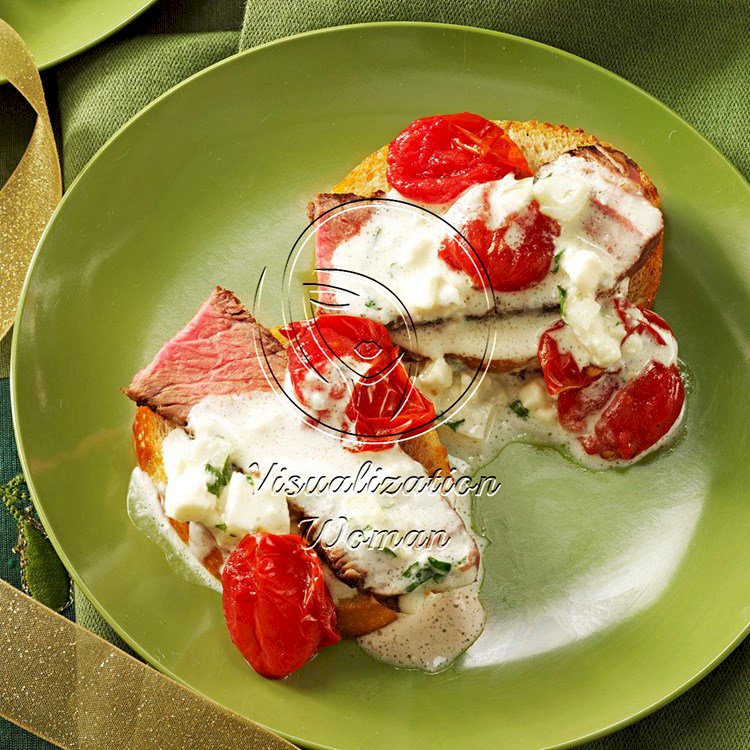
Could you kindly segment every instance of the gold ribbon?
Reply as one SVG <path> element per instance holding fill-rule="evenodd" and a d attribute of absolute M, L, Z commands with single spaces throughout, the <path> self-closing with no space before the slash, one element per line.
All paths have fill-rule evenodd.
<path fill-rule="evenodd" d="M 17 33 L 0 18 L 0 79 L 5 78 L 22 94 L 36 112 L 37 119 L 30 141 L 20 162 L 0 193 L 0 339 L 4 336 L 12 325 L 24 280 L 31 258 L 43 231 L 62 195 L 62 182 L 58 154 L 40 77 L 31 53 Z"/>
<path fill-rule="evenodd" d="M 6 583 L 0 583 L 0 715 L 60 746 L 72 750 L 96 750 L 152 747 L 167 750 L 204 747 L 213 750 L 295 750 L 293 745 L 267 730 L 224 708 L 140 662 L 90 632 L 58 615 Z"/>
<path fill-rule="evenodd" d="M 294 750 L 294 746 L 278 736 L 181 685 L 21 593 L 5 582 L 0 583 L 0 716 L 64 748 L 79 750 L 156 747 L 162 750 L 182 750 L 187 747 L 209 747 L 213 750 Z M 31 54 L 17 33 L 0 18 L 0 80 L 5 77 L 32 106 L 38 116 L 31 139 L 19 164 L 0 192 L 0 340 L 11 329 L 25 276 L 33 253 L 63 191 L 59 160 L 42 84 Z"/>

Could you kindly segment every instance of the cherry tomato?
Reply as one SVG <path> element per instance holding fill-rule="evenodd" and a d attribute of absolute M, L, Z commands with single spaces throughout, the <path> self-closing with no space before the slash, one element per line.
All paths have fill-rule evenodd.
<path fill-rule="evenodd" d="M 580 368 L 571 352 L 560 352 L 556 336 L 565 326 L 564 322 L 560 320 L 541 334 L 538 346 L 538 356 L 548 391 L 552 396 L 572 388 L 581 388 L 590 384 L 602 374 L 603 370 L 595 366 L 591 365 Z"/>
<path fill-rule="evenodd" d="M 351 450 L 378 450 L 387 448 L 394 440 L 431 423 L 436 417 L 434 406 L 413 386 L 401 361 L 399 349 L 393 345 L 386 327 L 372 320 L 353 316 L 328 314 L 289 325 L 281 331 L 292 343 L 288 350 L 288 370 L 298 399 L 315 419 L 332 427 L 331 420 L 341 413 L 340 404 L 346 400 L 344 415 L 348 424 L 342 425 L 342 429 L 361 438 L 355 445 L 347 444 Z"/>
<path fill-rule="evenodd" d="M 603 371 L 598 368 L 579 368 L 571 354 L 561 354 L 557 345 L 557 336 L 565 324 L 559 321 L 544 332 L 539 342 L 539 357 L 549 392 L 558 395 L 557 406 L 560 423 L 566 429 L 580 435 L 579 440 L 587 453 L 609 459 L 629 460 L 651 447 L 668 433 L 679 417 L 684 403 L 684 387 L 677 365 L 667 365 L 655 359 L 651 360 L 637 376 L 625 383 L 622 367 Z M 649 337 L 658 347 L 668 346 L 674 335 L 666 322 L 654 312 L 636 306 L 625 299 L 617 297 L 611 302 L 626 331 L 623 343 L 631 336 Z"/>
<path fill-rule="evenodd" d="M 456 239 L 445 239 L 439 249 L 439 255 L 448 265 L 469 275 L 475 288 L 485 288 L 487 277 L 493 290 L 503 292 L 518 291 L 539 283 L 549 272 L 555 253 L 554 238 L 560 234 L 560 228 L 557 222 L 541 213 L 537 202 L 533 201 L 523 210 L 509 215 L 499 229 L 490 231 L 482 217 L 472 219 L 464 225 L 456 227 L 470 245 L 477 257 L 470 257 L 465 244 Z M 487 276 L 476 264 L 477 258 L 481 261 Z"/>
<path fill-rule="evenodd" d="M 342 639 L 337 629 L 335 608 L 324 579 L 320 560 L 298 535 L 249 534 L 245 536 L 226 561 L 222 574 L 224 615 L 231 639 L 256 672 L 266 677 L 280 679 L 299 669 L 323 647 L 331 645 Z"/>
<path fill-rule="evenodd" d="M 456 114 L 433 116 L 416 120 L 396 137 L 389 146 L 387 175 L 388 183 L 406 198 L 425 204 L 444 204 L 452 201 L 471 185 L 496 180 L 511 172 L 519 178 L 531 176 L 531 171 L 520 149 L 498 125 L 478 115 L 465 112 Z"/>
<path fill-rule="evenodd" d="M 593 434 L 582 438 L 581 443 L 588 454 L 611 458 L 628 460 L 648 449 L 666 435 L 679 417 L 684 403 L 684 387 L 679 371 L 675 365 L 667 366 L 655 361 L 642 373 L 619 390 L 596 423 Z"/>
<path fill-rule="evenodd" d="M 673 338 L 673 332 L 664 319 L 653 311 L 635 305 L 624 298 L 616 297 L 613 302 L 614 307 L 624 326 L 628 336 L 645 334 L 651 336 L 658 345 L 666 345 L 665 334 Z"/>
<path fill-rule="evenodd" d="M 359 385 L 354 391 L 354 405 L 358 418 L 356 422 L 356 432 L 368 438 L 373 437 L 377 440 L 359 443 L 357 447 L 362 450 L 384 449 L 388 447 L 394 438 L 427 426 L 435 420 L 436 414 L 433 404 L 413 386 L 403 365 L 399 364 L 390 373 L 387 379 L 372 383 L 368 386 Z"/>
<path fill-rule="evenodd" d="M 576 433 L 581 433 L 586 431 L 588 419 L 604 408 L 622 383 L 619 373 L 607 373 L 587 387 L 570 388 L 560 392 L 557 402 L 558 417 L 561 424 L 566 430 Z"/>

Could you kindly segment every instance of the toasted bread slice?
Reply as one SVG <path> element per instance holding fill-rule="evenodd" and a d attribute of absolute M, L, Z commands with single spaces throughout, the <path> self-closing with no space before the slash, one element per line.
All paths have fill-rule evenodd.
<path fill-rule="evenodd" d="M 521 150 L 533 172 L 564 153 L 577 148 L 597 144 L 607 148 L 616 148 L 579 129 L 574 130 L 562 125 L 554 125 L 533 120 L 524 122 L 498 120 L 497 124 L 504 129 Z M 366 198 L 389 190 L 386 174 L 388 149 L 387 144 L 367 157 L 333 188 L 334 193 L 354 193 Z M 643 263 L 630 276 L 628 298 L 639 306 L 651 308 L 657 293 L 661 276 L 663 252 L 663 236 Z M 646 198 L 657 208 L 660 204 L 660 199 L 656 188 L 651 180 L 639 166 L 634 164 Z M 490 365 L 490 369 L 496 371 L 510 371 L 536 365 L 538 361 L 534 359 L 525 361 L 505 360 L 495 360 Z M 480 362 L 471 358 L 462 358 L 469 366 L 476 366 Z"/>
<path fill-rule="evenodd" d="M 147 407 L 141 406 L 137 410 L 133 425 L 134 446 L 138 466 L 158 483 L 166 480 L 162 459 L 161 443 L 168 432 L 176 427 Z M 351 598 L 342 600 L 337 606 L 338 627 L 343 637 L 358 637 L 374 631 L 395 620 L 397 616 L 397 612 L 383 604 L 370 594 L 358 593 Z M 209 552 L 201 562 L 212 575 L 220 580 L 220 570 L 223 559 L 220 550 L 216 548 Z M 169 519 L 183 542 L 188 543 L 188 530 L 189 524 Z"/>
<path fill-rule="evenodd" d="M 146 406 L 139 406 L 133 424 L 134 447 L 138 466 L 156 482 L 164 482 L 166 478 L 163 463 L 161 445 L 164 438 L 175 426 Z M 398 613 L 370 594 L 359 593 L 337 604 L 338 627 L 344 637 L 358 637 L 374 631 L 395 620 Z M 428 474 L 449 472 L 450 468 L 446 451 L 435 431 L 430 431 L 400 443 L 403 450 L 412 458 L 422 464 Z M 200 562 L 219 580 L 223 560 L 220 551 L 216 547 Z M 187 523 L 169 519 L 183 542 L 188 543 L 189 527 Z M 289 343 L 276 328 L 270 331 L 285 347 Z"/>

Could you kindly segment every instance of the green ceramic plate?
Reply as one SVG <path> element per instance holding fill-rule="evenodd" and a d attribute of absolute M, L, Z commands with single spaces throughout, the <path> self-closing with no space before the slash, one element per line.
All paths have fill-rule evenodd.
<path fill-rule="evenodd" d="M 38 68 L 43 69 L 63 61 L 101 41 L 122 27 L 150 6 L 156 0 L 0 0 L 0 17 L 12 26 L 24 40 L 34 56 Z"/>
<path fill-rule="evenodd" d="M 750 439 L 750 372 L 746 366 L 750 349 L 750 188 L 700 135 L 649 96 L 600 68 L 548 47 L 496 33 L 447 26 L 386 24 L 327 30 L 277 42 L 228 60 L 181 84 L 134 119 L 93 160 L 66 196 L 44 237 L 31 269 L 15 328 L 13 368 L 15 424 L 25 471 L 54 544 L 88 596 L 132 646 L 153 664 L 213 699 L 306 745 L 340 748 L 538 748 L 568 745 L 623 725 L 667 702 L 715 666 L 744 637 L 750 618 Z M 285 257 L 305 223 L 304 203 L 417 116 L 463 110 L 512 119 L 534 118 L 584 127 L 625 150 L 643 165 L 662 191 L 668 233 L 664 280 L 657 307 L 676 329 L 691 378 L 687 432 L 677 447 L 628 470 L 591 474 L 554 453 L 516 444 L 490 465 L 505 484 L 497 498 L 477 505 L 477 522 L 489 535 L 484 593 L 491 618 L 484 636 L 455 666 L 437 675 L 394 670 L 367 658 L 352 642 L 329 649 L 284 683 L 256 677 L 228 641 L 217 595 L 177 579 L 156 547 L 136 531 L 125 514 L 125 493 L 133 459 L 129 436 L 134 408 L 118 390 L 190 316 L 217 282 L 250 302 L 261 266 L 270 266 L 269 284 L 278 282 Z"/>

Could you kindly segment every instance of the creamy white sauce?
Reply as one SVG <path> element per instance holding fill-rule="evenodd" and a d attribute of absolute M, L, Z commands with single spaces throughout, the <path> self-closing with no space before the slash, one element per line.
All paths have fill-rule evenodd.
<path fill-rule="evenodd" d="M 357 476 L 365 460 L 373 463 L 372 471 L 391 477 L 426 477 L 423 467 L 409 457 L 397 446 L 378 452 L 353 453 L 344 449 L 341 442 L 303 422 L 290 404 L 271 392 L 206 398 L 190 410 L 187 432 L 177 428 L 166 436 L 163 447 L 167 477 L 166 487 L 157 487 L 141 469 L 134 469 L 129 496 L 129 512 L 136 525 L 161 545 L 171 563 L 187 578 L 220 591 L 220 583 L 198 563 L 212 548 L 214 540 L 227 552 L 238 542 L 227 540 L 229 530 L 217 531 L 211 523 L 227 521 L 227 507 L 233 483 L 243 481 L 253 492 L 242 489 L 246 507 L 254 507 L 271 490 L 261 482 L 273 463 L 277 466 L 277 476 L 320 477 Z M 462 524 L 462 516 L 469 523 L 468 498 L 462 498 L 458 516 L 442 497 L 431 494 L 380 497 L 366 492 L 338 492 L 330 491 L 292 499 L 305 507 L 306 513 L 335 518 L 345 514 L 347 531 L 369 527 L 406 532 L 414 529 L 445 530 L 449 542 L 439 550 L 394 546 L 395 556 L 377 549 L 357 548 L 348 550 L 355 564 L 369 572 L 364 584 L 384 595 L 400 595 L 405 610 L 414 614 L 402 614 L 376 638 L 361 641 L 365 651 L 390 663 L 430 670 L 443 668 L 480 635 L 485 616 L 478 598 L 479 583 L 473 583 L 477 570 L 459 571 L 459 564 L 475 549 L 473 537 Z M 402 577 L 405 570 L 414 564 L 423 565 L 429 556 L 452 563 L 453 569 L 442 581 L 429 580 L 406 595 L 404 591 L 415 579 Z M 208 459 L 222 466 L 228 459 L 235 470 L 218 496 L 209 492 L 214 507 L 207 511 L 205 502 L 196 502 L 194 498 L 201 495 L 201 486 L 215 478 L 203 470 Z M 171 482 L 189 498 L 178 509 L 183 520 L 190 521 L 190 543 L 185 546 L 169 523 L 163 508 L 167 498 L 176 503 L 169 486 Z M 327 579 L 335 600 L 353 596 L 355 591 L 328 574 Z M 254 488 L 246 482 L 246 474 L 254 477 Z M 404 645 L 407 635 L 413 646 Z M 278 471 L 284 465 L 289 473 Z"/>
<path fill-rule="evenodd" d="M 399 328 L 391 330 L 391 337 L 394 343 L 409 351 L 414 351 L 431 360 L 436 360 L 447 355 L 476 358 L 485 361 L 507 359 L 521 364 L 536 358 L 539 338 L 542 332 L 559 319 L 559 310 L 549 312 L 531 312 L 505 316 L 489 316 L 477 319 L 460 318 L 418 327 L 414 329 Z"/>
<path fill-rule="evenodd" d="M 486 617 L 479 595 L 479 582 L 442 594 L 428 594 L 418 611 L 412 614 L 400 614 L 397 620 L 374 632 L 358 639 L 361 648 L 372 657 L 397 667 L 420 669 L 427 672 L 437 672 L 448 666 L 477 640 L 483 629 Z"/>
<path fill-rule="evenodd" d="M 608 288 L 627 271 L 640 256 L 645 242 L 658 234 L 663 226 L 663 220 L 660 210 L 652 205 L 634 186 L 628 179 L 592 160 L 566 153 L 541 168 L 535 177 L 535 196 L 543 213 L 558 221 L 562 230 L 556 241 L 556 250 L 561 251 L 587 249 L 604 260 L 598 285 Z M 625 220 L 611 218 L 614 214 Z"/>
<path fill-rule="evenodd" d="M 422 584 L 425 590 L 441 591 L 473 582 L 476 569 L 466 565 L 473 557 L 474 543 L 459 517 L 438 491 L 411 492 L 408 485 L 395 491 L 396 484 L 374 486 L 368 478 L 428 479 L 424 468 L 396 445 L 380 451 L 353 452 L 345 449 L 341 440 L 306 423 L 288 401 L 271 392 L 225 396 L 208 396 L 191 409 L 186 431 L 173 430 L 162 443 L 166 473 L 165 508 L 170 516 L 215 527 L 221 525 L 241 536 L 248 532 L 265 531 L 284 534 L 290 530 L 287 502 L 282 485 L 287 478 L 297 477 L 302 484 L 309 478 L 322 478 L 329 483 L 306 486 L 290 500 L 309 517 L 319 518 L 319 541 L 345 553 L 350 563 L 365 573 L 363 586 L 382 596 L 401 595 L 415 580 L 416 571 L 428 565 L 431 558 L 450 565 L 449 571 Z M 207 462 L 215 466 L 232 465 L 231 479 L 218 495 L 204 490 L 216 478 L 205 470 Z M 334 481 L 338 477 L 360 478 L 367 464 L 367 485 L 348 487 Z M 360 532 L 383 531 L 370 546 Z M 173 482 L 186 500 L 178 506 Z M 254 475 L 252 486 L 246 479 Z"/>
<path fill-rule="evenodd" d="M 559 310 L 561 287 L 565 294 L 564 311 L 579 347 L 592 363 L 605 367 L 618 360 L 621 337 L 600 314 L 597 298 L 602 293 L 625 292 L 620 282 L 641 255 L 646 244 L 662 230 L 662 214 L 627 179 L 595 161 L 579 155 L 565 154 L 541 168 L 535 177 L 516 180 L 511 174 L 497 181 L 471 186 L 450 206 L 433 207 L 443 221 L 420 208 L 386 201 L 375 207 L 359 233 L 337 246 L 331 264 L 337 269 L 356 272 L 381 284 L 358 290 L 359 296 L 344 295 L 348 313 L 365 316 L 386 324 L 395 324 L 394 341 L 416 353 L 434 360 L 447 354 L 482 357 L 490 330 L 496 346 L 491 359 L 528 359 L 534 357 L 539 334 L 534 318 L 550 318 L 549 310 Z M 560 233 L 554 240 L 556 260 L 545 278 L 529 288 L 509 293 L 474 288 L 467 275 L 450 267 L 438 255 L 440 244 L 452 235 L 452 228 L 460 228 L 478 217 L 491 231 L 499 228 L 510 216 L 528 207 L 535 200 L 544 214 L 558 222 Z M 405 331 L 401 324 L 410 317 L 413 324 L 436 323 Z M 484 324 L 476 319 L 491 314 L 492 321 Z M 357 282 L 349 274 L 347 289 Z M 505 237 L 512 244 L 512 230 Z M 401 198 L 392 192 L 386 197 Z"/>
<path fill-rule="evenodd" d="M 185 544 L 172 527 L 164 512 L 161 496 L 163 488 L 158 487 L 149 476 L 139 468 L 135 468 L 132 473 L 128 490 L 127 503 L 128 515 L 137 528 L 161 548 L 173 569 L 182 577 L 190 582 L 206 586 L 220 593 L 222 584 L 200 563 L 202 556 L 196 556 L 196 550 Z"/>
<path fill-rule="evenodd" d="M 476 583 L 442 593 L 426 593 L 421 588 L 399 598 L 400 613 L 395 621 L 376 631 L 358 639 L 358 643 L 366 653 L 391 665 L 404 668 L 415 668 L 430 672 L 436 672 L 445 668 L 466 650 L 481 634 L 485 624 L 486 616 L 480 597 L 482 567 Z M 455 507 L 470 529 L 471 511 L 469 497 L 452 495 L 451 499 Z M 481 553 L 486 543 L 480 536 L 474 536 Z"/>
<path fill-rule="evenodd" d="M 334 271 L 329 276 L 333 284 L 344 285 L 360 295 L 356 297 L 332 293 L 334 300 L 348 303 L 347 314 L 364 316 L 385 323 L 401 320 L 404 310 L 408 311 L 413 321 L 418 323 L 449 316 L 464 309 L 467 297 L 476 295 L 466 274 L 453 270 L 438 257 L 439 244 L 453 235 L 451 227 L 435 215 L 412 205 L 389 200 L 367 209 L 373 213 L 357 234 L 340 244 L 334 252 L 331 265 L 340 271 L 354 271 L 362 276 L 346 278 Z M 482 295 L 484 313 L 491 307 L 491 301 L 488 295 Z M 367 283 L 368 278 L 376 279 L 382 288 L 370 288 Z M 366 209 L 346 206 L 341 211 L 361 211 Z"/>
<path fill-rule="evenodd" d="M 528 370 L 520 373 L 486 373 L 480 385 L 453 416 L 451 422 L 438 428 L 441 439 L 448 449 L 466 460 L 476 469 L 492 460 L 508 445 L 516 442 L 555 447 L 578 464 L 594 470 L 601 470 L 632 465 L 649 454 L 669 444 L 678 432 L 683 414 L 678 419 L 666 435 L 649 449 L 630 460 L 615 460 L 587 454 L 578 439 L 578 435 L 563 428 L 558 421 L 556 399 L 548 394 L 541 372 Z M 437 389 L 420 386 L 433 401 L 438 411 L 449 407 L 466 388 L 473 374 L 470 370 L 459 364 L 453 364 L 454 376 L 450 387 Z M 594 421 L 601 412 L 597 412 L 589 418 Z"/>

